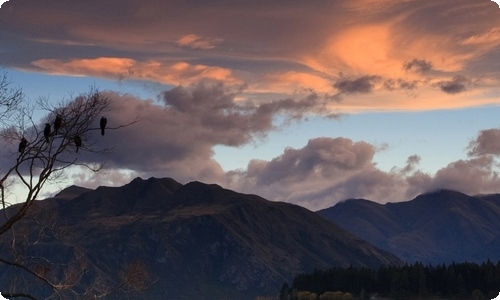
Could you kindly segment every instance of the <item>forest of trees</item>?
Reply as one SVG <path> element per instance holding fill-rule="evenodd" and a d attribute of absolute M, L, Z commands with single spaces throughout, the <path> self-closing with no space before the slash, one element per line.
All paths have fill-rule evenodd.
<path fill-rule="evenodd" d="M 281 289 L 279 299 L 295 300 L 308 299 L 349 299 L 353 297 L 359 299 L 367 299 L 373 295 L 395 299 L 478 299 L 493 299 L 499 295 L 500 283 L 500 262 L 494 264 L 490 260 L 479 265 L 474 263 L 454 263 L 449 265 L 425 266 L 419 262 L 412 265 L 382 267 L 377 270 L 366 268 L 351 267 L 347 268 L 334 268 L 326 270 L 317 270 L 308 274 L 300 274 L 294 278 L 291 286 L 286 282 Z M 323 295 L 333 295 L 332 291 L 337 293 L 337 298 L 328 298 Z"/>

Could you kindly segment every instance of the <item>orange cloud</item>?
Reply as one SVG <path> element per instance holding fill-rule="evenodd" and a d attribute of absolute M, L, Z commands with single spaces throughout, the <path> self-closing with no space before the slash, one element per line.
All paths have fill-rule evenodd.
<path fill-rule="evenodd" d="M 309 54 L 302 59 L 305 64 L 316 70 L 334 75 L 341 71 L 353 76 L 370 75 L 377 75 L 392 78 L 404 76 L 407 80 L 419 78 L 418 74 L 406 74 L 403 68 L 404 62 L 419 58 L 432 62 L 435 69 L 448 72 L 458 71 L 462 69 L 465 62 L 474 55 L 470 53 L 459 53 L 453 49 L 454 43 L 442 36 L 430 34 L 409 38 L 404 29 L 398 27 L 398 22 L 393 22 L 360 25 L 347 28 L 338 34 L 334 35 L 327 39 L 323 47 L 315 52 Z"/>
<path fill-rule="evenodd" d="M 346 30 L 338 36 L 332 38 L 322 52 L 321 58 L 329 65 L 328 61 L 333 59 L 333 61 L 337 60 L 342 65 L 348 67 L 358 74 L 370 74 L 393 73 L 393 70 L 401 67 L 391 56 L 391 50 L 390 31 L 389 24 L 378 24 L 376 25 L 368 25 L 351 28 Z"/>
<path fill-rule="evenodd" d="M 216 45 L 222 42 L 222 39 L 208 38 L 203 38 L 194 34 L 190 34 L 184 36 L 177 40 L 177 44 L 181 46 L 189 47 L 195 49 L 211 49 L 216 47 Z"/>
<path fill-rule="evenodd" d="M 242 82 L 233 76 L 231 70 L 219 67 L 214 67 L 203 65 L 194 65 L 184 62 L 180 62 L 169 65 L 154 60 L 144 61 L 139 61 L 128 58 L 101 57 L 92 59 L 74 59 L 65 61 L 54 59 L 43 59 L 32 62 L 33 65 L 51 74 L 78 76 L 95 76 L 103 78 L 121 79 L 149 80 L 165 84 L 188 84 L 203 79 L 212 79 L 224 81 L 229 84 L 239 84 Z"/>
<path fill-rule="evenodd" d="M 384 90 L 377 93 L 358 95 L 344 99 L 338 103 L 332 103 L 331 109 L 349 113 L 393 111 L 420 111 L 450 109 L 460 109 L 495 104 L 500 104 L 500 99 L 489 96 L 484 93 L 485 89 L 477 89 L 468 91 L 458 94 L 449 94 L 443 93 L 437 86 L 436 88 L 420 90 L 410 95 L 407 91 L 390 91 Z"/>
<path fill-rule="evenodd" d="M 498 27 L 494 27 L 496 28 L 493 28 L 489 31 L 485 33 L 473 35 L 462 42 L 465 44 L 491 44 L 496 45 L 500 44 L 500 28 Z"/>
<path fill-rule="evenodd" d="M 335 92 L 332 86 L 332 82 L 327 78 L 318 75 L 307 73 L 291 71 L 288 72 L 271 74 L 264 77 L 264 80 L 259 82 L 250 88 L 264 92 L 288 94 L 295 91 L 306 90 L 312 90 L 316 92 L 330 94 Z"/>

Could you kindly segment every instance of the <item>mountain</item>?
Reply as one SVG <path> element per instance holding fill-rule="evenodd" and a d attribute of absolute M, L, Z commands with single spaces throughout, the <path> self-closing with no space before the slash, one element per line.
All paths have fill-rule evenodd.
<path fill-rule="evenodd" d="M 61 199 L 66 199 L 70 200 L 87 192 L 93 191 L 90 189 L 86 188 L 73 185 L 61 191 L 52 198 Z"/>
<path fill-rule="evenodd" d="M 489 260 L 500 261 L 500 195 L 493 195 L 469 196 L 452 190 L 441 190 L 421 195 L 410 201 L 404 202 L 381 204 L 362 199 L 352 199 L 339 203 L 334 206 L 317 212 L 318 214 L 339 225 L 361 238 L 380 248 L 390 252 L 407 262 L 418 262 L 436 264 L 467 261 L 480 263 Z"/>
<path fill-rule="evenodd" d="M 374 267 L 402 263 L 398 258 L 369 244 L 305 208 L 286 203 L 268 201 L 255 195 L 241 194 L 216 185 L 193 182 L 183 185 L 170 178 L 136 179 L 123 187 L 100 187 L 92 191 L 71 187 L 50 199 L 39 201 L 21 225 L 32 230 L 28 239 L 36 241 L 22 250 L 34 257 L 43 257 L 60 265 L 86 268 L 82 280 L 88 285 L 118 282 L 133 273 L 134 285 L 142 285 L 141 277 L 149 284 L 140 299 L 253 299 L 258 295 L 275 295 L 284 281 L 290 281 L 295 275 L 320 268 L 358 266 Z M 7 286 L 8 272 L 0 270 L 0 291 Z M 123 297 L 119 292 L 110 294 L 109 298 Z M 38 293 L 48 292 L 32 287 L 31 292 Z M 4 250 L 9 239 L 2 236 Z M 69 271 L 67 267 L 56 271 L 61 274 Z M 84 290 L 86 286 L 78 286 L 77 290 Z M 41 218 L 47 224 L 41 227 Z"/>

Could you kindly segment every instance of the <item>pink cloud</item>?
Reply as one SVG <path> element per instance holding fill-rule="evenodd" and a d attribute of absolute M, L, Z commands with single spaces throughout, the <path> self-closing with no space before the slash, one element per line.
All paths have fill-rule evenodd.
<path fill-rule="evenodd" d="M 496 163 L 494 157 L 488 154 L 465 160 L 454 161 L 434 174 L 425 174 L 417 168 L 421 158 L 413 154 L 408 158 L 407 165 L 401 168 L 395 168 L 388 172 L 378 169 L 374 161 L 376 147 L 364 142 L 354 142 L 348 138 L 320 138 L 312 139 L 303 148 L 297 149 L 288 148 L 279 156 L 269 161 L 254 160 L 249 163 L 246 170 L 228 172 L 230 187 L 248 192 L 257 191 L 262 195 L 270 199 L 296 203 L 312 209 L 318 209 L 331 206 L 340 201 L 351 198 L 363 198 L 383 203 L 409 200 L 419 194 L 443 188 L 456 190 L 467 194 L 494 193 L 500 183 L 500 179 L 496 170 Z M 496 144 L 500 138 L 495 136 Z"/>
<path fill-rule="evenodd" d="M 236 147 L 247 144 L 260 137 L 264 137 L 268 132 L 276 129 L 273 119 L 278 114 L 290 115 L 290 120 L 300 120 L 303 114 L 321 109 L 324 104 L 321 99 L 313 95 L 302 99 L 283 99 L 261 104 L 235 100 L 242 91 L 215 81 L 203 81 L 186 87 L 180 86 L 164 92 L 160 103 L 139 99 L 130 95 L 122 95 L 112 92 L 102 93 L 113 101 L 107 117 L 109 124 L 126 124 L 138 117 L 139 122 L 118 131 L 112 131 L 104 137 L 95 139 L 103 148 L 113 147 L 114 151 L 106 160 L 110 169 L 132 170 L 140 174 L 155 174 L 159 176 L 171 176 L 181 181 L 191 179 L 215 181 L 224 180 L 223 172 L 220 166 L 213 158 L 213 146 L 220 145 Z M 85 161 L 92 162 L 99 161 L 99 157 L 91 156 L 81 156 Z"/>
<path fill-rule="evenodd" d="M 495 97 L 484 97 L 479 101 L 474 101 L 478 95 L 498 85 L 500 78 L 493 59 L 498 56 L 499 12 L 492 3 L 470 0 L 407 1 L 403 2 L 362 0 L 313 3 L 296 1 L 289 5 L 259 1 L 251 4 L 242 2 L 192 3 L 175 4 L 168 1 L 148 0 L 138 3 L 128 0 L 124 1 L 88 2 L 70 5 L 57 1 L 42 5 L 36 1 L 24 0 L 7 6 L 0 13 L 2 24 L 0 32 L 8 49 L 0 54 L 0 60 L 12 67 L 50 73 L 87 76 L 97 76 L 114 79 L 128 78 L 153 81 L 168 84 L 189 84 L 203 78 L 223 80 L 230 84 L 247 84 L 248 92 L 257 95 L 279 94 L 282 99 L 300 90 L 311 90 L 316 93 L 333 95 L 339 91 L 332 86 L 342 79 L 380 78 L 377 82 L 370 81 L 370 90 L 378 99 L 343 93 L 345 106 L 336 107 L 347 112 L 373 110 L 423 110 L 474 106 L 499 102 Z M 453 81 L 458 75 L 478 84 L 467 86 Z M 467 95 L 456 93 L 452 102 L 446 98 L 448 91 L 467 91 Z M 413 101 L 414 97 L 425 98 L 421 101 Z"/>
<path fill-rule="evenodd" d="M 216 47 L 216 45 L 222 42 L 222 39 L 210 38 L 203 38 L 194 34 L 191 34 L 183 36 L 177 40 L 177 44 L 180 46 L 184 47 L 188 47 L 194 49 L 212 49 Z"/>
<path fill-rule="evenodd" d="M 187 84 L 204 79 L 222 80 L 229 84 L 242 84 L 241 80 L 234 77 L 231 70 L 203 65 L 192 65 L 185 62 L 181 62 L 166 64 L 154 60 L 146 61 L 139 61 L 129 58 L 103 57 L 89 59 L 73 59 L 69 60 L 45 59 L 35 61 L 31 64 L 48 73 L 61 75 L 80 76 L 93 76 L 105 78 L 147 80 L 165 84 L 177 85 L 181 83 Z"/>
<path fill-rule="evenodd" d="M 486 129 L 481 131 L 478 135 L 475 140 L 471 141 L 469 145 L 469 150 L 468 154 L 472 157 L 476 157 L 486 155 L 500 155 L 500 129 Z"/>
<path fill-rule="evenodd" d="M 364 198 L 380 202 L 409 200 L 418 194 L 440 188 L 454 189 L 471 194 L 495 192 L 500 183 L 497 172 L 497 157 L 500 153 L 500 135 L 497 129 L 482 130 L 469 146 L 469 159 L 452 162 L 434 174 L 426 174 L 419 170 L 420 156 L 414 155 L 410 156 L 405 166 L 387 171 L 380 170 L 375 163 L 375 155 L 380 149 L 364 141 L 356 141 L 342 137 L 333 138 L 327 137 L 314 138 L 301 148 L 285 148 L 281 154 L 270 160 L 252 160 L 245 169 L 225 172 L 214 158 L 214 146 L 221 145 L 236 147 L 245 145 L 275 129 L 274 118 L 277 114 L 291 115 L 293 120 L 299 120 L 312 111 L 321 110 L 325 103 L 315 95 L 300 99 L 282 99 L 269 103 L 254 103 L 250 101 L 236 101 L 242 91 L 215 81 L 205 81 L 185 87 L 180 86 L 164 92 L 160 102 L 142 100 L 130 95 L 121 95 L 114 92 L 104 92 L 103 95 L 112 99 L 112 105 L 106 115 L 110 127 L 128 123 L 138 117 L 139 122 L 119 130 L 109 130 L 104 137 L 99 135 L 84 138 L 94 143 L 97 148 L 114 148 L 113 152 L 105 158 L 82 152 L 78 156 L 78 163 L 96 163 L 105 159 L 108 171 L 96 176 L 75 171 L 72 176 L 77 183 L 100 184 L 123 184 L 132 177 L 171 177 L 181 182 L 196 180 L 214 182 L 241 192 L 256 193 L 269 199 L 296 203 L 312 209 L 325 208 L 348 198 Z M 16 152 L 16 144 L 2 148 L 1 160 L 10 159 Z"/>

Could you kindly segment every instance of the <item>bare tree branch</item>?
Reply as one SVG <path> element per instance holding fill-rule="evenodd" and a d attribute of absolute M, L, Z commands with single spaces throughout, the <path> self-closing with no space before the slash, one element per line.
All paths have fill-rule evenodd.
<path fill-rule="evenodd" d="M 93 137 L 101 132 L 100 118 L 109 110 L 111 100 L 103 95 L 95 88 L 91 88 L 89 92 L 78 96 L 70 100 L 62 100 L 55 104 L 45 98 L 39 98 L 34 103 L 26 102 L 21 89 L 11 89 L 5 73 L 0 79 L 0 139 L 4 145 L 18 146 L 18 152 L 11 152 L 11 165 L 0 165 L 0 198 L 2 205 L 2 214 L 0 218 L 0 238 L 9 239 L 11 255 L 7 257 L 0 257 L 0 264 L 24 271 L 49 287 L 53 293 L 49 298 L 63 299 L 63 291 L 69 291 L 74 295 L 89 297 L 94 290 L 90 288 L 80 291 L 74 289 L 89 271 L 89 263 L 76 247 L 74 260 L 61 265 L 56 264 L 46 257 L 29 255 L 23 252 L 24 249 L 41 244 L 48 239 L 58 239 L 54 220 L 48 220 L 44 223 L 28 214 L 46 184 L 64 178 L 64 171 L 71 166 L 83 166 L 95 172 L 101 170 L 104 164 L 98 163 L 79 162 L 78 153 L 86 152 L 101 155 L 112 153 L 113 148 L 100 148 Z M 7 199 L 9 184 L 6 182 L 15 182 L 23 187 L 27 193 L 18 204 L 9 206 Z M 146 288 L 145 282 L 136 282 L 122 276 L 124 280 L 115 290 L 123 290 L 125 286 L 133 286 L 130 290 L 138 290 Z M 37 299 L 25 291 L 11 290 L 5 297 Z M 138 118 L 129 123 L 106 128 L 106 130 L 118 130 L 136 123 Z M 138 265 L 129 268 L 130 272 L 145 274 L 145 269 Z M 104 279 L 100 279 L 103 286 L 100 294 L 112 294 Z M 38 231 L 28 224 L 24 230 L 20 224 L 23 220 L 39 227 Z M 34 117 L 40 110 L 45 116 L 37 122 Z M 51 270 L 58 267 L 59 273 Z"/>

